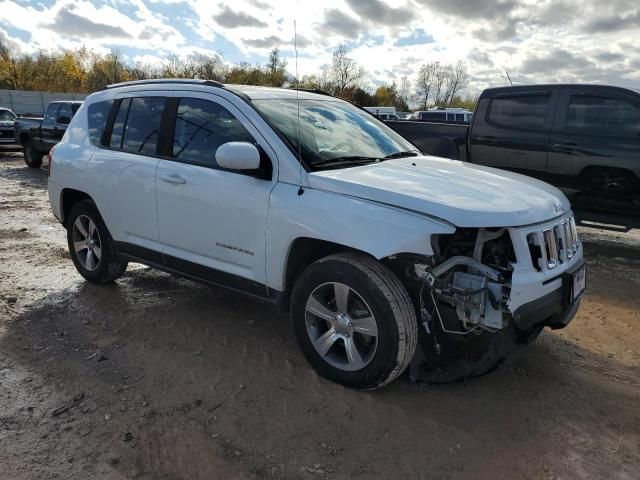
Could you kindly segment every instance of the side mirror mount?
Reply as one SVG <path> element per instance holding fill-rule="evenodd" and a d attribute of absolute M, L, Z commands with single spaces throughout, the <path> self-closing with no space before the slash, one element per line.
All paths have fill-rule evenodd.
<path fill-rule="evenodd" d="M 220 167 L 233 170 L 257 170 L 260 166 L 260 154 L 256 146 L 248 142 L 227 142 L 220 146 L 215 153 L 215 160 Z"/>

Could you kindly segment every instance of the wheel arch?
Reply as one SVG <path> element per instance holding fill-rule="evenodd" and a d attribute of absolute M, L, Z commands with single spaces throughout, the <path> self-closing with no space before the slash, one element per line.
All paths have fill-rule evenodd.
<path fill-rule="evenodd" d="M 67 220 L 72 209 L 75 204 L 82 200 L 86 199 L 90 200 L 95 204 L 92 198 L 86 193 L 82 191 L 70 188 L 64 188 L 60 194 L 60 203 L 61 207 L 60 210 L 62 217 L 60 220 L 65 227 L 67 227 Z"/>

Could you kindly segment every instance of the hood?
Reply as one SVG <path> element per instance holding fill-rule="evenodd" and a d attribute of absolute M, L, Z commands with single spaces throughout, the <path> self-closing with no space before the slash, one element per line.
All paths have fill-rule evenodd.
<path fill-rule="evenodd" d="M 3 128 L 13 128 L 15 123 L 15 121 L 0 121 L 0 127 Z"/>
<path fill-rule="evenodd" d="M 496 227 L 519 226 L 542 222 L 557 217 L 570 209 L 569 201 L 558 189 L 538 180 L 514 173 L 464 162 L 435 157 L 420 156 L 397 159 L 351 168 L 314 172 L 309 175 L 309 183 L 312 188 L 348 195 L 412 210 L 443 219 L 459 227 Z"/>

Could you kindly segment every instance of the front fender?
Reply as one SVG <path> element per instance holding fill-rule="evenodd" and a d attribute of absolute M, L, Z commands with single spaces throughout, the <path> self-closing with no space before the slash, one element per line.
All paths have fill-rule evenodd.
<path fill-rule="evenodd" d="M 378 259 L 401 253 L 411 253 L 423 255 L 433 255 L 430 239 L 430 235 L 454 233 L 456 227 L 443 221 L 394 207 L 344 195 L 306 188 L 302 195 L 298 195 L 299 186 L 279 182 L 272 191 L 266 233 L 266 273 L 268 286 L 280 291 L 284 290 L 287 258 L 290 247 L 297 238 L 304 237 L 332 242 L 365 252 Z"/>

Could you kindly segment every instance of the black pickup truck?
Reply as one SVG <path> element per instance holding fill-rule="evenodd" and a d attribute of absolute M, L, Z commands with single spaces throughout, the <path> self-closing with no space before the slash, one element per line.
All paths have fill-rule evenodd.
<path fill-rule="evenodd" d="M 54 101 L 48 105 L 43 119 L 37 118 L 20 118 L 15 121 L 15 134 L 16 142 L 23 147 L 25 163 L 32 168 L 39 168 L 42 163 L 43 156 L 48 154 L 53 146 L 61 140 L 69 123 L 83 102 L 76 101 Z"/>
<path fill-rule="evenodd" d="M 408 121 L 387 123 L 426 153 L 514 171 L 542 179 L 567 191 L 574 206 L 610 214 L 630 215 L 640 219 L 640 93 L 623 88 L 594 85 L 531 85 L 486 89 L 480 96 L 470 126 L 438 124 Z"/>

